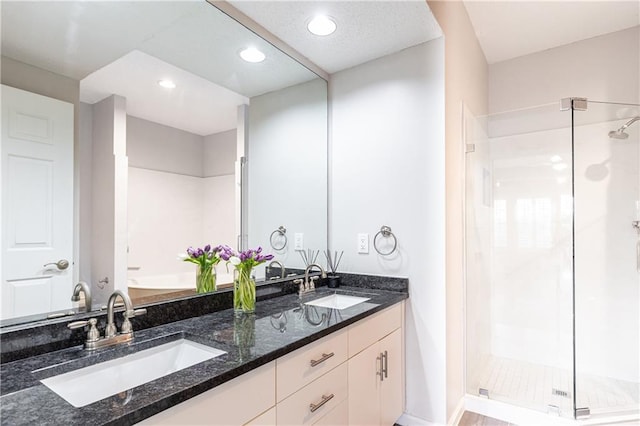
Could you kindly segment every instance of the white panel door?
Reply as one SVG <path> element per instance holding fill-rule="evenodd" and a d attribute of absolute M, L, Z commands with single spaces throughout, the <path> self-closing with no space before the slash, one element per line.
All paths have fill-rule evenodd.
<path fill-rule="evenodd" d="M 73 271 L 73 147 L 74 133 L 72 104 L 10 87 L 1 85 L 1 108 L 2 112 L 1 145 L 2 231 L 0 235 L 2 245 L 1 262 L 2 287 L 1 292 L 2 305 L 1 318 L 17 317 L 70 308 Z M 68 268 L 61 270 L 54 264 L 61 259 L 70 262 Z"/>

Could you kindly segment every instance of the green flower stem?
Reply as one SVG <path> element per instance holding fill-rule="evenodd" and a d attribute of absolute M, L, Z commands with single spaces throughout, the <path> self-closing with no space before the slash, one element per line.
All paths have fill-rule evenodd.
<path fill-rule="evenodd" d="M 197 293 L 202 293 L 213 292 L 217 290 L 216 283 L 216 275 L 215 270 L 212 265 L 202 265 L 197 269 L 196 278 L 196 287 Z"/>
<path fill-rule="evenodd" d="M 255 281 L 251 277 L 251 267 L 243 267 L 239 264 L 237 268 L 238 272 L 238 276 L 234 281 L 234 310 L 245 312 L 254 312 L 255 309 L 256 295 Z"/>

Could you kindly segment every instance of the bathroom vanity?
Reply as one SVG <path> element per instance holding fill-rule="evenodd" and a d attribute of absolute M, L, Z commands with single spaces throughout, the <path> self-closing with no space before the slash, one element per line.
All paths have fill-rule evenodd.
<path fill-rule="evenodd" d="M 403 291 L 344 286 L 338 289 L 318 288 L 315 294 L 300 299 L 295 293 L 258 301 L 255 314 L 234 315 L 233 309 L 224 309 L 208 314 L 135 331 L 135 341 L 131 344 L 89 351 L 77 346 L 13 361 L 2 364 L 0 410 L 2 424 L 80 424 L 84 425 L 121 424 L 249 424 L 392 424 L 402 414 L 404 394 L 403 347 L 404 300 L 409 296 Z M 90 403 L 76 407 L 41 382 L 71 372 L 82 375 L 81 369 L 111 360 L 116 365 L 147 349 L 178 341 L 187 341 L 223 352 L 217 356 Z M 355 300 L 355 305 L 344 307 L 339 304 L 346 300 Z M 101 387 L 100 380 L 92 386 Z"/>

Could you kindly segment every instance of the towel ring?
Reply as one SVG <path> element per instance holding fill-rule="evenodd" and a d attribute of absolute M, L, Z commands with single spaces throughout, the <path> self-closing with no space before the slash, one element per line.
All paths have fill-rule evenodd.
<path fill-rule="evenodd" d="M 374 248 L 380 255 L 387 256 L 392 254 L 396 250 L 397 246 L 397 240 L 396 236 L 392 233 L 391 228 L 387 226 L 382 226 L 379 232 L 375 234 L 373 242 Z M 390 251 L 386 252 L 382 252 L 377 246 L 377 240 L 379 236 L 387 238 L 392 237 L 394 242 L 393 247 Z"/>
<path fill-rule="evenodd" d="M 287 244 L 288 240 L 286 234 L 286 228 L 283 226 L 279 226 L 279 228 L 273 231 L 270 236 L 270 243 L 271 247 L 275 250 L 281 250 L 285 248 Z M 274 244 L 274 236 L 276 236 L 276 234 L 284 238 L 284 240 L 281 246 Z"/>

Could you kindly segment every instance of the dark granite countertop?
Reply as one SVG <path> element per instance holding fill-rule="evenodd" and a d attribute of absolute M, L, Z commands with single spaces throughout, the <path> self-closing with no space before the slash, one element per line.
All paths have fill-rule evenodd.
<path fill-rule="evenodd" d="M 353 307 L 340 310 L 301 305 L 297 295 L 286 295 L 257 302 L 255 314 L 235 316 L 232 308 L 135 332 L 136 339 L 134 344 L 101 349 L 92 352 L 84 351 L 80 345 L 74 347 L 2 364 L 0 370 L 0 417 L 2 425 L 126 425 L 135 423 L 230 380 L 407 298 L 406 292 L 343 286 L 338 289 L 320 288 L 313 297 L 307 296 L 305 300 L 322 297 L 335 292 L 371 298 Z M 75 408 L 39 381 L 46 378 L 169 342 L 182 337 L 225 351 L 224 355 L 208 360 L 153 381 L 80 408 Z"/>

